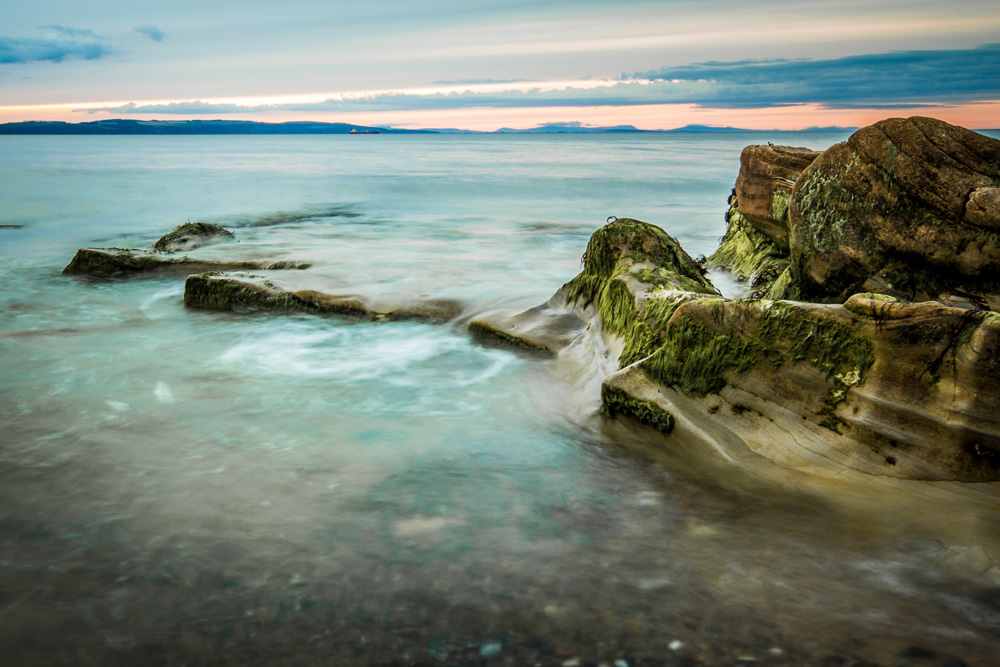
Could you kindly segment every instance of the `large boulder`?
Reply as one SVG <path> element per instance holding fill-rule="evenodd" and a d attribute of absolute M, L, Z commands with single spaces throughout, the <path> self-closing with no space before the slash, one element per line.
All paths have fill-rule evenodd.
<path fill-rule="evenodd" d="M 755 297 L 839 303 L 856 292 L 871 291 L 915 301 L 932 299 L 960 307 L 998 309 L 1000 298 L 1000 141 L 930 118 L 915 117 L 907 119 L 889 119 L 863 129 L 819 155 L 806 149 L 767 145 L 747 147 L 741 157 L 741 168 L 726 217 L 727 229 L 718 249 L 707 260 L 707 266 L 729 269 L 737 279 L 752 281 Z"/>
<path fill-rule="evenodd" d="M 1000 299 L 1000 141 L 932 118 L 887 119 L 855 132 L 848 141 L 829 148 L 806 169 L 793 188 L 789 205 L 791 279 L 800 299 L 839 302 L 858 291 L 871 290 L 918 300 L 937 299 L 961 305 L 998 309 Z"/>
<path fill-rule="evenodd" d="M 234 239 L 235 235 L 221 226 L 210 223 L 200 222 L 188 222 L 178 227 L 171 232 L 165 235 L 153 244 L 153 250 L 165 253 L 186 252 L 206 245 Z"/>

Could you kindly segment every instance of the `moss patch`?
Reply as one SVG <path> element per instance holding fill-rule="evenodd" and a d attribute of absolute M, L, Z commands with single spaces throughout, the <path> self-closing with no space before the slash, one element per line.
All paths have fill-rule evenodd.
<path fill-rule="evenodd" d="M 689 299 L 680 298 L 654 298 L 647 300 L 642 317 L 630 328 L 625 337 L 623 349 L 619 359 L 619 366 L 624 367 L 651 355 L 660 345 L 669 320 L 680 305 Z"/>
<path fill-rule="evenodd" d="M 752 280 L 755 291 L 758 296 L 768 292 L 772 284 L 788 268 L 789 262 L 787 254 L 768 237 L 751 225 L 740 213 L 737 200 L 734 196 L 726 216 L 727 230 L 715 252 L 707 258 L 706 265 L 710 267 L 724 268 L 739 280 Z M 784 204 L 786 216 L 788 201 L 785 197 Z"/>
<path fill-rule="evenodd" d="M 700 397 L 719 391 L 727 384 L 725 373 L 741 374 L 765 361 L 776 368 L 786 364 L 806 363 L 823 373 L 837 389 L 844 389 L 844 397 L 850 387 L 861 383 L 875 359 L 870 341 L 852 334 L 846 325 L 812 315 L 799 307 L 778 303 L 732 302 L 735 309 L 732 319 L 750 323 L 756 315 L 756 329 L 740 333 L 731 324 L 726 328 L 721 302 L 715 320 L 722 328 L 722 332 L 685 316 L 665 330 L 661 346 L 640 365 L 647 376 L 663 385 L 676 387 L 689 396 Z M 740 308 L 757 309 L 761 312 L 740 312 Z M 708 299 L 697 302 L 714 309 Z"/>
<path fill-rule="evenodd" d="M 701 267 L 683 250 L 675 239 L 658 227 L 643 222 L 625 218 L 614 221 L 593 234 L 584 257 L 584 270 L 566 285 L 568 304 L 595 305 L 604 330 L 626 339 L 626 351 L 622 356 L 621 364 L 630 363 L 649 354 L 657 339 L 648 319 L 658 323 L 664 314 L 655 306 L 649 316 L 637 312 L 635 298 L 624 277 L 629 274 L 638 282 L 665 290 L 717 294 L 715 288 L 703 277 Z M 631 268 L 637 263 L 642 263 L 639 267 Z"/>
<path fill-rule="evenodd" d="M 640 368 L 653 380 L 663 385 L 676 387 L 689 396 L 698 397 L 721 390 L 727 383 L 722 374 L 727 371 L 741 373 L 753 367 L 759 362 L 764 351 L 763 347 L 754 341 L 740 339 L 731 334 L 719 334 L 687 316 L 669 326 L 662 345 L 655 353 L 640 364 Z"/>
<path fill-rule="evenodd" d="M 670 434 L 675 424 L 675 419 L 671 414 L 652 402 L 632 399 L 622 390 L 602 386 L 602 413 L 609 418 L 620 414 L 652 426 L 664 434 Z"/>

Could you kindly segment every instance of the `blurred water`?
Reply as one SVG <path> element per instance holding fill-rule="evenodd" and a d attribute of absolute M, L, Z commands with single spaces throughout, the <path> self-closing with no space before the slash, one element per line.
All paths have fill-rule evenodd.
<path fill-rule="evenodd" d="M 558 664 L 574 659 L 642 664 L 847 664 L 854 659 L 890 664 L 990 663 L 1000 646 L 1000 605 L 989 536 L 996 507 L 938 504 L 929 514 L 902 489 L 864 489 L 856 506 L 827 502 L 814 492 L 762 484 L 639 428 L 599 419 L 594 392 L 583 392 L 567 368 L 475 345 L 457 323 L 442 325 L 209 313 L 184 309 L 180 278 L 101 282 L 58 274 L 80 245 L 145 246 L 187 218 L 225 223 L 239 240 L 205 251 L 216 256 L 305 259 L 316 264 L 300 278 L 382 300 L 420 295 L 459 298 L 471 311 L 536 305 L 577 272 L 588 237 L 610 215 L 637 217 L 664 226 L 692 255 L 711 252 L 724 227 L 722 217 L 743 146 L 764 141 L 824 148 L 842 135 L 759 135 L 232 137 L 3 137 L 0 141 L 0 226 L 0 318 L 0 648 L 7 664 Z"/>

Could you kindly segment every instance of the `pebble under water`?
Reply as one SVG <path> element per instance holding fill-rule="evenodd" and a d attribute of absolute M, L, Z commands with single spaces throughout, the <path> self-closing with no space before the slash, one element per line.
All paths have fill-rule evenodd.
<path fill-rule="evenodd" d="M 522 309 L 541 303 L 578 271 L 587 240 L 609 215 L 637 217 L 668 229 L 693 256 L 714 249 L 743 146 L 766 141 L 825 149 L 842 134 L 767 135 L 239 137 L 0 137 L 0 511 L 0 662 L 6 665 L 791 665 L 1000 665 L 1000 511 L 978 485 L 959 485 L 952 494 L 915 485 L 766 479 L 641 426 L 600 418 L 596 377 L 571 360 L 542 360 L 476 344 L 463 328 L 470 315 L 494 308 Z M 77 246 L 144 247 L 189 218 L 224 224 L 239 241 L 204 249 L 209 257 L 302 259 L 315 265 L 304 274 L 326 289 L 386 300 L 414 296 L 458 298 L 466 314 L 452 323 L 376 322 L 185 309 L 182 277 L 110 281 L 60 276 Z"/>

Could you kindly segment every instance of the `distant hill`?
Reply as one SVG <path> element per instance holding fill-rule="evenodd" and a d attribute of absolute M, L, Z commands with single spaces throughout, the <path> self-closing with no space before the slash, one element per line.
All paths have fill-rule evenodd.
<path fill-rule="evenodd" d="M 374 127 L 340 123 L 304 122 L 267 123 L 249 121 L 227 120 L 195 120 L 173 121 L 112 119 L 89 122 L 73 123 L 46 121 L 32 121 L 0 124 L 0 135 L 196 135 L 295 134 L 349 134 L 351 130 L 366 131 L 378 130 L 382 134 L 425 134 L 434 132 L 423 130 L 408 130 Z"/>
<path fill-rule="evenodd" d="M 503 128 L 498 129 L 494 133 L 504 134 L 539 133 L 604 133 L 649 132 L 648 130 L 642 130 L 630 125 L 624 125 L 605 127 L 589 127 L 571 123 L 569 124 L 551 124 L 525 129 Z"/>
<path fill-rule="evenodd" d="M 430 129 L 414 130 L 307 121 L 276 123 L 236 120 L 147 120 L 114 119 L 88 122 L 73 123 L 50 121 L 31 121 L 0 124 L 0 135 L 277 135 L 300 134 L 349 134 L 353 129 L 360 132 L 377 130 L 384 134 L 478 134 L 482 132 L 454 129 Z M 691 125 L 669 130 L 643 130 L 631 125 L 592 127 L 575 122 L 549 124 L 527 129 L 501 128 L 493 134 L 532 134 L 555 133 L 591 134 L 602 133 L 743 133 L 765 131 L 701 125 Z M 840 127 L 812 127 L 804 131 L 852 131 L 858 128 Z M 778 130 L 766 130 L 772 133 Z"/>

